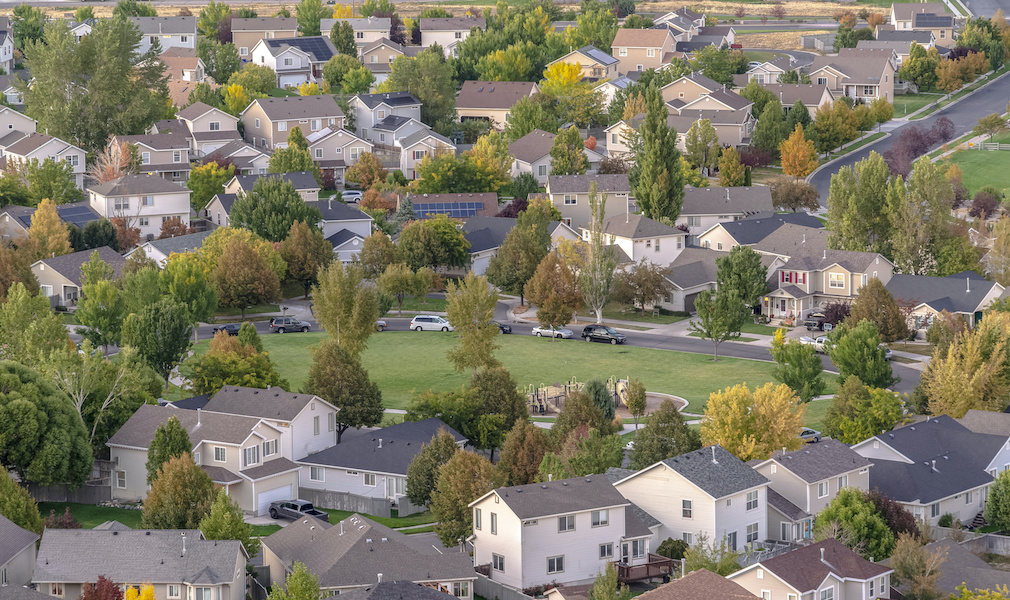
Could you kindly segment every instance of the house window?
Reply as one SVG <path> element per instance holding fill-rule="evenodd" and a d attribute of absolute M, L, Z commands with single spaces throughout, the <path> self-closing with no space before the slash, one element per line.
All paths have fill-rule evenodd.
<path fill-rule="evenodd" d="M 425 151 L 421 150 L 422 151 L 414 151 L 413 154 L 413 159 L 416 161 L 423 159 L 425 155 Z"/>
<path fill-rule="evenodd" d="M 490 529 L 492 535 L 497 535 L 497 514 L 493 512 L 490 515 Z"/>
<path fill-rule="evenodd" d="M 717 249 L 719 250 L 723 250 L 723 243 L 721 242 L 717 242 Z"/>
<path fill-rule="evenodd" d="M 687 217 L 688 223 L 688 227 L 700 227 L 701 217 L 692 216 Z"/>
<path fill-rule="evenodd" d="M 564 572 L 564 556 L 547 557 L 547 570 L 548 574 L 559 573 Z"/>
<path fill-rule="evenodd" d="M 816 80 L 816 84 L 819 85 L 827 85 L 828 82 L 826 77 L 818 77 Z"/>
<path fill-rule="evenodd" d="M 75 154 L 73 155 L 69 155 L 65 157 L 66 162 L 72 166 L 75 167 L 79 166 L 79 156 Z"/>
<path fill-rule="evenodd" d="M 287 131 L 288 125 L 286 121 L 282 121 L 278 122 L 278 131 Z"/>
<path fill-rule="evenodd" d="M 596 511 L 592 511 L 592 527 L 608 526 L 609 522 L 609 510 L 604 510 Z"/>
<path fill-rule="evenodd" d="M 310 125 L 310 129 L 313 131 L 317 131 L 321 129 L 321 120 L 319 119 L 312 119 Z"/>
<path fill-rule="evenodd" d="M 167 597 L 170 599 L 176 599 L 181 598 L 181 587 L 178 585 L 169 585 L 167 591 Z"/>
<path fill-rule="evenodd" d="M 505 564 L 505 560 L 503 556 L 496 554 L 492 554 L 492 566 L 495 571 L 504 572 Z"/>
<path fill-rule="evenodd" d="M 64 597 L 64 589 L 62 583 L 50 583 L 50 595 L 58 597 Z"/>
<path fill-rule="evenodd" d="M 871 579 L 869 583 L 869 595 L 871 598 L 875 596 L 875 580 Z"/>
<path fill-rule="evenodd" d="M 940 39 L 946 39 L 946 31 L 944 30 L 940 30 Z"/>
<path fill-rule="evenodd" d="M 838 489 L 840 490 L 848 485 L 847 476 L 848 475 L 844 475 L 839 477 L 838 478 Z"/>
<path fill-rule="evenodd" d="M 818 498 L 825 498 L 828 494 L 828 483 L 826 481 L 818 483 Z"/>
<path fill-rule="evenodd" d="M 619 48 L 619 57 L 626 57 L 627 55 L 627 48 Z"/>
<path fill-rule="evenodd" d="M 341 155 L 343 149 L 339 147 L 338 146 L 335 150 L 335 152 L 337 155 Z"/>
<path fill-rule="evenodd" d="M 261 123 L 260 119 L 256 118 L 254 121 L 256 129 L 261 127 Z M 255 138 L 254 139 L 255 141 Z"/>
<path fill-rule="evenodd" d="M 214 460 L 217 462 L 227 462 L 227 453 L 225 447 L 214 447 Z"/>
<path fill-rule="evenodd" d="M 283 62 L 284 66 L 292 66 L 293 64 L 293 59 L 291 58 L 284 58 L 284 60 Z"/>
<path fill-rule="evenodd" d="M 153 196 L 142 196 L 141 199 L 141 205 L 144 206 L 153 206 L 154 204 L 154 200 Z"/>
<path fill-rule="evenodd" d="M 363 32 L 355 32 L 355 35 L 356 39 L 363 39 L 364 35 L 363 36 Z"/>
<path fill-rule="evenodd" d="M 746 542 L 749 544 L 758 541 L 759 529 L 758 523 L 753 523 L 748 525 L 747 524 L 746 535 Z"/>
<path fill-rule="evenodd" d="M 688 499 L 682 499 L 682 518 L 693 518 L 693 501 Z"/>
<path fill-rule="evenodd" d="M 469 582 L 458 582 L 453 584 L 453 594 L 455 597 L 464 598 L 469 597 Z"/>
<path fill-rule="evenodd" d="M 150 152 L 144 152 L 141 154 L 142 158 L 142 164 L 150 164 Z"/>
<path fill-rule="evenodd" d="M 359 157 L 361 152 L 361 148 L 354 147 L 356 148 L 350 148 L 350 158 L 352 161 L 356 161 Z"/>
<path fill-rule="evenodd" d="M 476 530 L 481 530 L 481 509 L 475 507 L 474 512 L 473 524 Z"/>
<path fill-rule="evenodd" d="M 44 297 L 51 297 L 53 294 L 53 290 L 52 286 L 48 285 L 40 285 L 41 293 Z"/>
<path fill-rule="evenodd" d="M 364 473 L 363 476 L 364 481 L 364 485 L 370 487 L 376 487 L 376 477 L 374 473 Z"/>
<path fill-rule="evenodd" d="M 661 240 L 660 239 L 656 239 L 655 242 L 655 252 L 659 252 L 661 243 L 660 245 Z"/>
<path fill-rule="evenodd" d="M 820 600 L 833 600 L 833 594 L 834 588 L 830 587 L 820 591 L 820 597 L 819 595 Z"/>
<path fill-rule="evenodd" d="M 656 56 L 656 49 L 654 48 L 648 48 L 647 51 L 647 57 L 651 58 Z"/>
<path fill-rule="evenodd" d="M 538 176 L 543 177 L 547 176 L 547 165 L 539 165 L 538 168 Z"/>
<path fill-rule="evenodd" d="M 151 220 L 147 217 L 141 217 L 140 216 L 138 225 L 142 227 L 144 227 L 149 226 Z"/>
<path fill-rule="evenodd" d="M 577 196 L 573 195 L 566 194 L 563 199 L 564 205 L 577 205 Z"/>
<path fill-rule="evenodd" d="M 313 416 L 313 429 L 314 435 L 319 435 L 320 431 L 320 421 L 319 416 L 315 416 L 314 418 Z"/>
<path fill-rule="evenodd" d="M 640 72 L 644 71 L 644 65 L 640 64 L 638 64 L 636 68 L 636 70 Z"/>
<path fill-rule="evenodd" d="M 844 274 L 840 273 L 829 273 L 829 287 L 836 289 L 843 289 L 845 286 L 845 279 Z"/>
<path fill-rule="evenodd" d="M 940 503 L 935 503 L 930 506 L 930 516 L 933 518 L 940 516 Z"/>
<path fill-rule="evenodd" d="M 692 545 L 693 541 L 693 534 L 689 532 L 683 532 L 682 534 L 682 538 L 684 542 L 688 544 L 689 546 Z"/>
<path fill-rule="evenodd" d="M 130 206 L 129 198 L 114 198 L 114 210 L 129 210 Z"/>
<path fill-rule="evenodd" d="M 310 480 L 320 482 L 324 481 L 324 469 L 321 467 L 310 467 Z"/>
<path fill-rule="evenodd" d="M 385 118 L 385 110 L 383 109 L 381 109 L 377 111 L 378 113 L 378 119 L 382 119 Z"/>
<path fill-rule="evenodd" d="M 761 592 L 761 596 L 762 600 L 771 600 L 772 596 L 771 597 L 771 592 L 766 590 L 762 590 Z"/>
<path fill-rule="evenodd" d="M 328 431 L 335 431 L 335 425 L 336 417 L 335 413 L 328 413 Z"/>
<path fill-rule="evenodd" d="M 259 462 L 259 445 L 255 446 L 252 446 L 244 449 L 244 466 L 248 466 L 256 464 Z"/>
<path fill-rule="evenodd" d="M 127 479 L 126 472 L 121 470 L 116 472 L 116 487 L 119 489 L 125 489 L 127 486 Z"/>
<path fill-rule="evenodd" d="M 737 534 L 735 531 L 727 534 L 726 537 L 726 543 L 728 548 L 733 551 L 737 551 Z"/>
<path fill-rule="evenodd" d="M 575 515 L 566 515 L 558 518 L 558 528 L 559 532 L 575 531 Z"/>
<path fill-rule="evenodd" d="M 316 148 L 315 150 L 314 148 L 315 158 L 318 159 L 322 159 L 323 157 L 323 149 L 321 148 Z"/>
<path fill-rule="evenodd" d="M 192 588 L 194 592 L 193 600 L 212 600 L 214 588 L 206 587 L 199 587 L 197 588 Z"/>
<path fill-rule="evenodd" d="M 182 158 L 181 151 L 177 150 L 173 152 L 173 161 L 174 163 L 178 163 L 182 162 Z"/>
<path fill-rule="evenodd" d="M 209 131 L 218 131 L 222 128 L 220 122 L 217 121 L 213 121 L 209 123 Z"/>
<path fill-rule="evenodd" d="M 754 490 L 747 493 L 746 500 L 746 509 L 747 511 L 755 509 L 758 507 L 758 490 Z"/>
<path fill-rule="evenodd" d="M 631 543 L 632 551 L 632 558 L 641 558 L 645 556 L 646 540 L 642 539 L 637 540 L 633 540 Z"/>
<path fill-rule="evenodd" d="M 863 86 L 863 95 L 866 96 L 873 96 L 875 90 L 873 86 Z"/>
<path fill-rule="evenodd" d="M 968 491 L 965 495 L 965 504 L 971 504 L 973 492 L 972 491 Z"/>
<path fill-rule="evenodd" d="M 180 36 L 180 42 L 183 43 L 187 43 L 188 41 L 188 36 L 182 35 L 184 36 Z"/>
<path fill-rule="evenodd" d="M 278 442 L 276 439 L 263 442 L 262 446 L 263 448 L 263 457 L 271 456 L 277 453 Z"/>
<path fill-rule="evenodd" d="M 599 559 L 604 560 L 612 559 L 614 550 L 613 543 L 606 543 L 604 544 L 600 544 L 599 549 Z"/>
<path fill-rule="evenodd" d="M 239 52 L 240 56 L 247 56 L 248 54 L 248 47 L 240 47 Z"/>
<path fill-rule="evenodd" d="M 378 61 L 378 57 L 375 55 L 370 55 L 369 58 L 370 63 L 377 63 Z"/>

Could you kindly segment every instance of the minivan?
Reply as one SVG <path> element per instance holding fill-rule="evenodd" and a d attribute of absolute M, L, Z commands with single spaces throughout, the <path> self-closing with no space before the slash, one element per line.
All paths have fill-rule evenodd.
<path fill-rule="evenodd" d="M 417 315 L 412 320 L 410 324 L 410 329 L 417 331 L 429 330 L 430 331 L 441 331 L 446 332 L 454 330 L 453 326 L 443 317 L 435 315 Z"/>

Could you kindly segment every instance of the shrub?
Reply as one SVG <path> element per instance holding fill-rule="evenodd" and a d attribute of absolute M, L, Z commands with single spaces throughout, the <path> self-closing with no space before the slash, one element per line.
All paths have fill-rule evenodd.
<path fill-rule="evenodd" d="M 770 151 L 758 149 L 753 147 L 748 147 L 740 152 L 740 158 L 741 164 L 754 168 L 765 166 L 772 162 L 773 156 Z"/>
<path fill-rule="evenodd" d="M 684 540 L 680 539 L 667 538 L 666 540 L 661 543 L 657 550 L 657 554 L 675 560 L 679 560 L 683 558 L 689 546 Z"/>
<path fill-rule="evenodd" d="M 939 518 L 938 522 L 938 526 L 942 527 L 946 527 L 948 528 L 952 526 L 954 521 L 954 516 L 950 513 L 945 513 Z"/>

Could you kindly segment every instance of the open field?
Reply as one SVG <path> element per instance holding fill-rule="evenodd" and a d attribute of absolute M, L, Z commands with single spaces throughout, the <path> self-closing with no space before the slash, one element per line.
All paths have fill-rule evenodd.
<path fill-rule="evenodd" d="M 973 195 L 982 187 L 986 185 L 992 185 L 1006 193 L 1010 186 L 1010 171 L 1006 168 L 1010 155 L 1010 151 L 992 151 L 963 149 L 956 151 L 944 160 L 944 164 L 957 164 L 963 171 L 963 183 Z"/>

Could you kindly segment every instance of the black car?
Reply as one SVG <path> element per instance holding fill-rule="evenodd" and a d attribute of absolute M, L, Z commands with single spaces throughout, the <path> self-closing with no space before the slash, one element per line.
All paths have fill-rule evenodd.
<path fill-rule="evenodd" d="M 612 344 L 623 344 L 626 340 L 626 336 L 610 327 L 599 325 L 588 325 L 583 329 L 582 336 L 585 341 L 608 341 Z"/>
<path fill-rule="evenodd" d="M 511 326 L 497 322 L 493 320 L 489 324 L 497 326 L 502 334 L 511 334 L 512 330 Z"/>
<path fill-rule="evenodd" d="M 212 328 L 215 334 L 220 331 L 225 331 L 228 335 L 233 336 L 237 336 L 241 327 L 241 323 L 231 323 L 223 325 Z"/>

